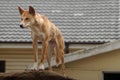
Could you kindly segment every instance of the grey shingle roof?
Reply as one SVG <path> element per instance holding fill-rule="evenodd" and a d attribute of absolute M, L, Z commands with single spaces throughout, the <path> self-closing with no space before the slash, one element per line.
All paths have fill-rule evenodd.
<path fill-rule="evenodd" d="M 34 6 L 37 11 L 38 12 L 45 15 L 58 26 L 61 30 L 64 36 L 66 42 L 105 42 L 112 41 L 118 39 L 120 39 L 120 29 L 118 25 L 119 15 L 119 5 L 118 0 L 0 0 L 0 42 L 31 42 L 31 39 L 30 34 L 28 29 L 22 29 L 19 27 L 20 17 L 17 6 L 21 6 L 27 9 L 29 5 Z"/>

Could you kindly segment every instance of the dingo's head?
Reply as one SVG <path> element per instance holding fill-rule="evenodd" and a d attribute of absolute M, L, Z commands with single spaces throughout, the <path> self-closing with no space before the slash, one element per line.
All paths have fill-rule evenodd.
<path fill-rule="evenodd" d="M 20 27 L 22 28 L 31 27 L 35 22 L 35 18 L 34 18 L 36 13 L 34 8 L 31 6 L 29 6 L 29 10 L 25 10 L 21 7 L 18 7 L 19 12 L 21 16 L 21 20 Z"/>

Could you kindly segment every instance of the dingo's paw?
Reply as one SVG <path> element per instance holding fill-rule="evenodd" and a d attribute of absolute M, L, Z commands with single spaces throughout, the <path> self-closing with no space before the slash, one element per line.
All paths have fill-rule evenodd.
<path fill-rule="evenodd" d="M 39 66 L 39 70 L 44 70 L 45 69 L 44 64 L 40 64 Z"/>

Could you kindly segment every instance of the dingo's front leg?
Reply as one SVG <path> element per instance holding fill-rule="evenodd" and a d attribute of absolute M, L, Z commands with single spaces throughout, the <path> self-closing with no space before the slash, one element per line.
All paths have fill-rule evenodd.
<path fill-rule="evenodd" d="M 40 63 L 39 68 L 40 69 L 44 70 L 45 69 L 44 64 L 44 59 L 47 58 L 48 58 L 47 47 L 48 49 L 48 41 L 43 41 L 42 44 L 42 54 Z M 49 62 L 49 64 L 50 64 L 50 63 Z"/>
<path fill-rule="evenodd" d="M 33 43 L 34 55 L 34 61 L 32 69 L 34 70 L 38 70 L 38 44 L 37 40 L 34 40 Z"/>
<path fill-rule="evenodd" d="M 38 70 L 38 48 L 37 44 L 38 46 L 38 42 L 34 40 L 33 39 L 33 44 L 34 56 L 34 63 L 33 64 L 29 66 L 29 70 Z"/>
<path fill-rule="evenodd" d="M 32 44 L 34 52 L 34 62 L 31 68 L 33 70 L 38 70 L 38 42 L 36 37 L 34 33 L 31 32 L 31 34 L 33 42 Z"/>

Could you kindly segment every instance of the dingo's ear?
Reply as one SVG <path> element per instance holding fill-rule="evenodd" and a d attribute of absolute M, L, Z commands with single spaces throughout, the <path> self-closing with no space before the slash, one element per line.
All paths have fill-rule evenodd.
<path fill-rule="evenodd" d="M 29 13 L 34 16 L 35 14 L 35 9 L 31 6 L 29 6 Z"/>
<path fill-rule="evenodd" d="M 21 16 L 24 11 L 24 9 L 22 7 L 18 6 L 18 9 Z"/>

